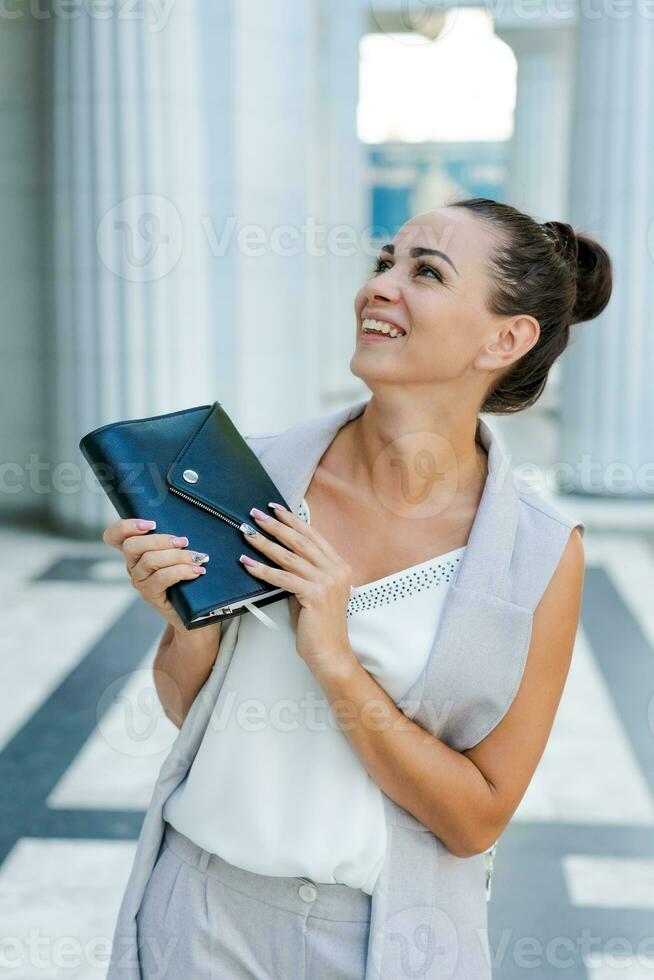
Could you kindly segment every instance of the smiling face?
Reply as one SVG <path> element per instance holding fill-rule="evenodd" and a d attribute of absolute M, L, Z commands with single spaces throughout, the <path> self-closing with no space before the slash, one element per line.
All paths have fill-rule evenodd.
<path fill-rule="evenodd" d="M 489 312 L 485 300 L 492 286 L 487 259 L 499 242 L 490 227 L 463 209 L 444 207 L 415 216 L 401 227 L 394 238 L 380 250 L 374 273 L 355 296 L 356 348 L 349 368 L 373 390 L 376 384 L 421 385 L 442 381 L 444 394 L 472 399 L 470 404 L 481 404 L 494 376 L 506 369 L 538 340 L 538 324 L 532 316 L 500 317 Z M 403 332 L 397 337 L 366 332 L 365 327 L 381 327 L 383 321 Z"/>

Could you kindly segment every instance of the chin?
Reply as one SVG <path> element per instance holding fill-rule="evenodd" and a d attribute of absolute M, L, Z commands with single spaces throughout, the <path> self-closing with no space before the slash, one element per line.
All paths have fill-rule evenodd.
<path fill-rule="evenodd" d="M 368 359 L 368 363 L 365 363 L 366 359 L 359 356 L 359 350 L 353 354 L 349 366 L 350 372 L 364 382 L 368 386 L 376 382 L 381 382 L 392 383 L 399 380 L 393 371 L 389 370 L 389 366 L 376 365 L 372 363 L 372 359 Z"/>

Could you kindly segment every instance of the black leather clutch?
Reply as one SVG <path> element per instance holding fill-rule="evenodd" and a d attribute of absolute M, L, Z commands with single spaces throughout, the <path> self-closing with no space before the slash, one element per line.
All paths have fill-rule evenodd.
<path fill-rule="evenodd" d="M 275 626 L 270 618 L 257 611 L 260 606 L 288 597 L 290 593 L 253 577 L 238 559 L 244 553 L 272 567 L 280 567 L 260 551 L 249 547 L 240 525 L 255 526 L 249 513 L 253 505 L 265 510 L 269 500 L 290 507 L 257 457 L 218 401 L 211 404 L 149 418 L 121 421 L 102 426 L 84 436 L 78 445 L 121 519 L 139 517 L 157 521 L 153 532 L 188 536 L 190 548 L 210 554 L 206 573 L 193 581 L 181 581 L 168 589 L 167 596 L 186 628 L 190 630 L 241 615 L 249 609 L 270 626 Z M 256 526 L 263 537 L 273 538 Z"/>

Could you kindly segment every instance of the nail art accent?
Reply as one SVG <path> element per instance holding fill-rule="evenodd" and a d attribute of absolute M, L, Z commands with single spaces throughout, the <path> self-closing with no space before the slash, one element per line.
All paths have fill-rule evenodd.
<path fill-rule="evenodd" d="M 255 528 L 250 525 L 246 523 L 241 524 L 239 529 L 245 534 L 250 537 L 254 536 L 259 532 Z"/>
<path fill-rule="evenodd" d="M 252 566 L 257 564 L 255 561 L 248 556 L 242 554 L 239 558 L 240 561 L 244 564 Z"/>
<path fill-rule="evenodd" d="M 249 513 L 256 518 L 263 520 L 267 520 L 271 516 L 266 514 L 254 506 Z"/>
<path fill-rule="evenodd" d="M 196 563 L 200 564 L 205 563 L 209 560 L 209 555 L 204 553 L 194 552 L 192 555 L 192 560 Z"/>

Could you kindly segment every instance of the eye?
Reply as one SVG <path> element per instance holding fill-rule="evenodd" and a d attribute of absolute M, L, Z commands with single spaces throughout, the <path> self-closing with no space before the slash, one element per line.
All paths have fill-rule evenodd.
<path fill-rule="evenodd" d="M 433 266 L 423 261 L 418 261 L 414 267 L 414 274 L 424 275 L 428 278 L 433 278 L 437 281 L 443 283 L 444 279 L 440 271 Z M 378 257 L 373 268 L 372 272 L 373 276 L 386 270 L 391 265 L 388 260 Z"/>
<path fill-rule="evenodd" d="M 443 277 L 439 271 L 434 267 L 426 263 L 422 262 L 416 266 L 416 272 L 419 273 L 427 272 L 432 276 L 439 282 L 444 282 Z"/>
<path fill-rule="evenodd" d="M 385 269 L 389 264 L 387 260 L 378 257 L 373 268 L 373 274 L 379 273 Z"/>

